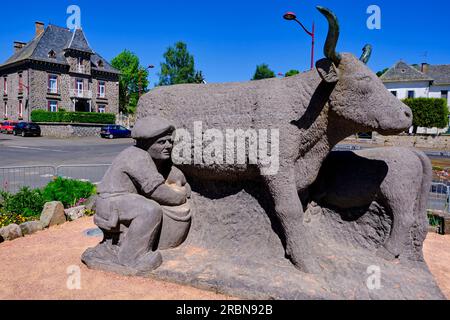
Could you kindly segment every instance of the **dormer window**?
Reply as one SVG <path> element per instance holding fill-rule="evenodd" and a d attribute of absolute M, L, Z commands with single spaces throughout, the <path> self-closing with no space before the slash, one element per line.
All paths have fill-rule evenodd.
<path fill-rule="evenodd" d="M 103 60 L 99 60 L 97 64 L 99 68 L 103 68 L 104 67 L 104 63 Z"/>
<path fill-rule="evenodd" d="M 48 54 L 48 57 L 52 59 L 56 59 L 56 52 L 54 50 L 50 50 Z"/>

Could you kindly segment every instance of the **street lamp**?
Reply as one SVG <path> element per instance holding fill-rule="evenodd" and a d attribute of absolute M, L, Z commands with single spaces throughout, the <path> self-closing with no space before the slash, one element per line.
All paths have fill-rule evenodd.
<path fill-rule="evenodd" d="M 298 20 L 296 14 L 293 12 L 288 12 L 282 17 L 286 20 L 290 21 L 294 21 L 298 23 L 309 36 L 311 36 L 312 40 L 311 59 L 311 71 L 314 67 L 314 55 L 315 37 L 315 25 L 313 21 L 312 31 L 311 32 L 307 30 L 303 24 Z"/>
<path fill-rule="evenodd" d="M 139 73 L 139 99 L 142 95 L 142 76 L 143 70 L 140 70 Z M 148 69 L 154 69 L 155 67 L 154 65 L 150 65 L 146 68 L 145 67 L 146 71 Z"/>

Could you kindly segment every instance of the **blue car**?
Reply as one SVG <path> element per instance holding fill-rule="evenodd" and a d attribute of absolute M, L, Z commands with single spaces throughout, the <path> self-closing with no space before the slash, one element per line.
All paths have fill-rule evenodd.
<path fill-rule="evenodd" d="M 131 131 L 124 127 L 119 125 L 106 125 L 108 126 L 104 126 L 101 130 L 101 137 L 104 138 L 112 139 L 119 138 L 130 138 L 131 136 Z"/>

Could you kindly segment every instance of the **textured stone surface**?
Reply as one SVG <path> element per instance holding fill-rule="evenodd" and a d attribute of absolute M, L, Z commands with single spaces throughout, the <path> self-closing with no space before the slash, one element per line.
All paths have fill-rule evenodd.
<path fill-rule="evenodd" d="M 29 221 L 31 222 L 26 222 L 20 225 L 21 230 L 23 235 L 30 235 L 35 233 L 44 229 L 42 222 L 38 221 Z"/>
<path fill-rule="evenodd" d="M 274 217 L 273 205 L 267 192 L 261 189 L 261 183 L 238 183 L 226 186 L 206 182 L 194 185 L 193 202 L 195 206 L 194 220 L 189 237 L 183 246 L 174 250 L 162 251 L 164 264 L 153 273 L 157 278 L 192 285 L 196 287 L 252 299 L 443 299 L 442 294 L 424 262 L 413 254 L 405 255 L 406 258 L 389 261 L 378 256 L 376 252 L 387 239 L 391 229 L 392 217 L 375 201 L 369 207 L 345 210 L 341 212 L 325 207 L 308 206 L 305 212 L 309 222 L 304 222 L 312 238 L 314 257 L 320 269 L 317 274 L 305 274 L 296 269 L 285 256 L 279 225 Z M 381 272 L 381 290 L 369 290 L 366 284 L 369 276 L 367 271 L 370 266 L 378 266 Z"/>
<path fill-rule="evenodd" d="M 315 202 L 332 208 L 347 209 L 368 207 L 371 203 L 377 201 L 391 216 L 392 223 L 388 239 L 374 239 L 376 243 L 383 245 L 378 252 L 383 256 L 398 257 L 405 253 L 410 258 L 416 260 L 423 260 L 422 251 L 422 244 L 426 237 L 428 224 L 427 211 L 427 204 L 432 178 L 432 167 L 431 162 L 425 154 L 417 150 L 405 148 L 379 148 L 353 152 L 332 152 L 324 163 L 318 179 L 311 188 L 312 197 Z M 384 228 L 381 222 L 378 227 Z"/>
<path fill-rule="evenodd" d="M 40 222 L 41 222 L 44 228 L 51 227 L 53 226 L 62 224 L 66 222 L 66 218 L 63 204 L 60 202 L 50 202 L 45 204 L 43 211 L 40 218 Z"/>
<path fill-rule="evenodd" d="M 74 221 L 79 219 L 85 216 L 86 207 L 83 205 L 84 206 L 80 206 L 67 209 L 64 211 L 68 221 Z"/>
<path fill-rule="evenodd" d="M 244 83 L 197 85 L 181 85 L 156 88 L 142 97 L 138 105 L 138 120 L 148 116 L 158 116 L 169 120 L 179 129 L 185 129 L 195 136 L 194 123 L 201 122 L 203 132 L 209 129 L 215 129 L 225 134 L 227 130 L 279 130 L 279 169 L 276 175 L 263 176 L 263 182 L 269 189 L 277 209 L 276 216 L 283 229 L 281 233 L 285 238 L 287 255 L 298 269 L 315 272 L 317 266 L 307 230 L 300 222 L 304 217 L 303 206 L 296 193 L 306 190 L 316 179 L 322 163 L 334 146 L 347 137 L 358 132 L 375 131 L 385 134 L 398 134 L 412 125 L 412 111 L 388 91 L 378 77 L 361 61 L 350 53 L 339 54 L 339 61 L 331 55 L 317 62 L 316 69 L 296 76 L 282 79 L 269 79 Z M 204 163 L 196 165 L 190 164 L 179 167 L 186 173 L 196 178 L 207 177 L 211 179 L 227 181 L 248 179 L 259 175 L 267 166 L 261 161 L 256 165 L 225 164 Z M 330 30 L 326 45 L 327 51 L 334 50 L 337 44 L 335 35 L 340 33 L 329 13 Z M 269 146 L 276 145 L 276 141 L 272 141 Z M 227 154 L 224 145 L 223 154 Z"/>
<path fill-rule="evenodd" d="M 16 224 L 12 224 L 7 226 L 0 229 L 0 242 L 5 241 L 9 241 L 14 240 L 23 236 L 20 226 Z"/>

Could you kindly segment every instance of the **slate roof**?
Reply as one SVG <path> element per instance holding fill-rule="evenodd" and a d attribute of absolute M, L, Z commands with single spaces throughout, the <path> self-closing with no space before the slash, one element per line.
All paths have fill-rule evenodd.
<path fill-rule="evenodd" d="M 450 83 L 450 65 L 429 65 L 426 74 L 432 78 L 434 79 L 434 85 L 449 85 Z"/>
<path fill-rule="evenodd" d="M 83 31 L 80 29 L 76 29 L 73 33 L 72 38 L 65 49 L 70 49 L 89 53 L 93 54 L 94 53 L 90 47 L 85 36 L 84 35 Z"/>
<path fill-rule="evenodd" d="M 396 63 L 394 67 L 391 68 L 379 78 L 384 82 L 392 82 L 415 81 L 433 81 L 434 79 L 413 67 L 402 61 Z"/>
<path fill-rule="evenodd" d="M 95 70 L 119 74 L 119 71 L 114 68 L 103 58 L 92 50 L 82 30 L 78 28 L 74 33 L 68 29 L 52 25 L 49 25 L 42 34 L 36 37 L 22 48 L 11 56 L 4 64 L 0 65 L 0 68 L 7 66 L 11 64 L 27 60 L 41 61 L 66 65 L 68 65 L 65 55 L 66 50 L 74 50 L 83 52 L 91 55 L 91 61 L 93 69 Z M 49 52 L 53 50 L 56 53 L 55 58 L 49 57 Z M 103 62 L 103 67 L 99 67 L 98 63 L 101 59 Z"/>

